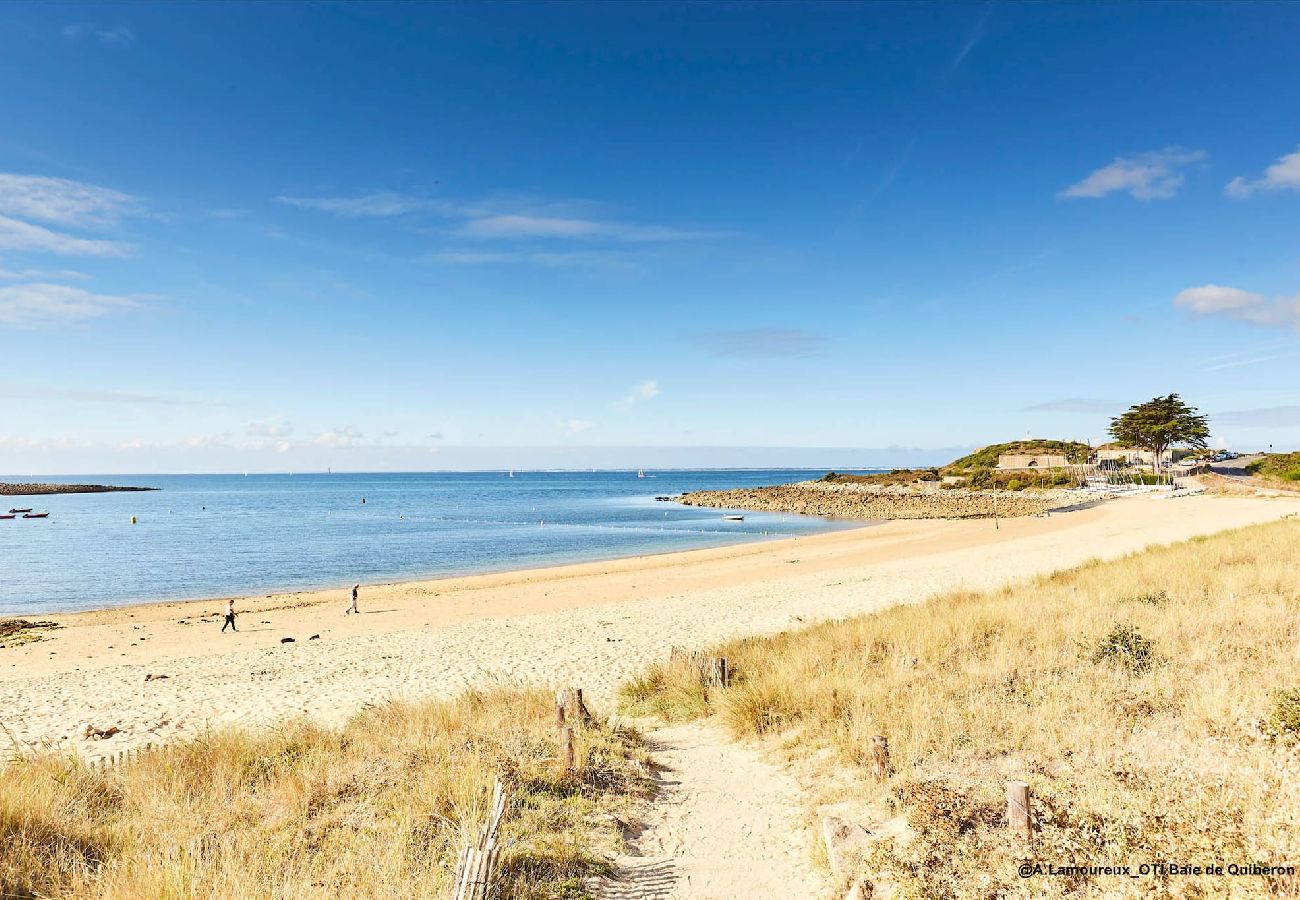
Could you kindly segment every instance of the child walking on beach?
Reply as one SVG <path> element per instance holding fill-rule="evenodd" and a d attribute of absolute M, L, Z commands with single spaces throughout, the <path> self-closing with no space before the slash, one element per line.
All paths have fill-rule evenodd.
<path fill-rule="evenodd" d="M 225 619 L 221 631 L 223 634 L 228 626 L 233 631 L 237 631 L 235 624 L 235 619 L 236 615 L 234 605 L 234 600 L 230 599 L 227 603 L 225 611 Z"/>
<path fill-rule="evenodd" d="M 351 590 L 351 605 L 345 610 L 345 614 L 350 613 L 360 613 L 357 605 L 358 599 L 359 584 L 355 584 Z"/>

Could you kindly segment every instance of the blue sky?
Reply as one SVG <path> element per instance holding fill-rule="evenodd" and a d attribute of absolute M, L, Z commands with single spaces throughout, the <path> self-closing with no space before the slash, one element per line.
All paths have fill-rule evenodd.
<path fill-rule="evenodd" d="M 896 448 L 954 448 L 1029 435 L 1103 440 L 1108 417 L 1131 403 L 1175 390 L 1211 416 L 1216 438 L 1232 447 L 1300 445 L 1300 81 L 1293 74 L 1300 8 L 1290 4 L 578 4 L 3 4 L 0 16 L 0 472 L 414 469 L 486 466 L 904 462 L 923 457 Z"/>

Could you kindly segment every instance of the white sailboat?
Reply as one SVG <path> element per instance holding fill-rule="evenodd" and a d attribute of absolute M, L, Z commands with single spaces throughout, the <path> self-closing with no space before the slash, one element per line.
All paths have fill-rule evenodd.
<path fill-rule="evenodd" d="M 637 472 L 637 478 L 643 478 L 647 477 L 644 470 L 639 468 Z"/>

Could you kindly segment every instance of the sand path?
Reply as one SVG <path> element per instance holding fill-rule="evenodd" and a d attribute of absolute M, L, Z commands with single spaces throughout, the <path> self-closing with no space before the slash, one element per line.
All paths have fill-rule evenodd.
<path fill-rule="evenodd" d="M 861 613 L 959 588 L 977 590 L 1158 544 L 1300 512 L 1300 500 L 1202 496 L 1162 501 L 1136 497 L 1069 514 L 1001 522 L 909 522 L 761 544 L 472 578 L 365 587 L 361 616 L 343 616 L 343 590 L 241 600 L 240 635 L 219 634 L 218 602 L 164 604 L 54 618 L 66 625 L 38 643 L 0 650 L 0 722 L 20 746 L 53 746 L 98 756 L 227 723 L 260 724 L 298 713 L 337 724 L 366 704 L 394 698 L 449 696 L 475 684 L 581 685 L 596 706 L 610 709 L 617 685 L 678 646 L 701 647 L 740 635 L 773 632 L 822 619 Z M 81 723 L 122 729 L 120 734 L 103 742 L 80 739 Z M 0 734 L 0 754 L 9 740 Z"/>
<path fill-rule="evenodd" d="M 806 840 L 794 839 L 805 831 L 800 818 L 799 789 L 792 777 L 763 760 L 753 747 L 731 741 L 711 724 L 692 723 L 661 728 L 647 733 L 659 771 L 659 792 L 638 834 L 629 841 L 629 851 L 615 860 L 617 876 L 593 884 L 596 895 L 604 900 L 730 900 L 737 897 L 799 898 L 811 900 L 828 895 L 826 887 L 811 865 Z"/>

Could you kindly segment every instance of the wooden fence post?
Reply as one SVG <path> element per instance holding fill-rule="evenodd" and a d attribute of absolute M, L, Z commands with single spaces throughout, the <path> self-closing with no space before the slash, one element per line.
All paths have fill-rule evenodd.
<path fill-rule="evenodd" d="M 566 772 L 571 773 L 576 772 L 576 755 L 574 739 L 574 729 L 570 726 L 565 726 L 562 732 L 562 738 Z"/>
<path fill-rule="evenodd" d="M 556 725 L 557 728 L 563 728 L 566 722 L 565 709 L 565 696 L 563 690 L 557 692 L 556 697 L 555 711 Z"/>
<path fill-rule="evenodd" d="M 496 833 L 504 812 L 505 800 L 503 787 L 499 779 L 494 782 L 492 800 L 488 818 L 475 843 L 466 845 L 461 852 L 455 875 L 455 900 L 485 900 L 494 895 L 494 875 L 499 854 Z"/>
<path fill-rule="evenodd" d="M 872 748 L 873 770 L 877 779 L 882 780 L 888 778 L 890 770 L 889 751 L 887 738 L 881 734 L 872 737 Z"/>
<path fill-rule="evenodd" d="M 1007 786 L 1007 823 L 1013 834 L 1028 842 L 1032 835 L 1032 818 L 1030 802 L 1030 793 L 1028 783 L 1021 781 L 1008 781 Z"/>

